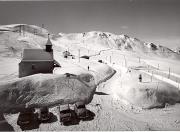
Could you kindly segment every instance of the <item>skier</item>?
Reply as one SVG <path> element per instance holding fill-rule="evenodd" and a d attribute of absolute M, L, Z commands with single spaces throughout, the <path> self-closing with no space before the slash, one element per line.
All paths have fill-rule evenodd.
<path fill-rule="evenodd" d="M 88 67 L 88 72 L 89 70 L 89 65 Z"/>
<path fill-rule="evenodd" d="M 142 75 L 140 73 L 139 78 L 139 82 L 142 82 Z"/>

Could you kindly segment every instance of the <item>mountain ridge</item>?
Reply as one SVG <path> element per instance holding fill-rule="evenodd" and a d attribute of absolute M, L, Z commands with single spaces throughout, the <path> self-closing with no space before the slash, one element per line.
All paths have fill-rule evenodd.
<path fill-rule="evenodd" d="M 171 49 L 167 47 L 160 45 L 152 43 L 148 43 L 139 39 L 135 37 L 129 37 L 131 36 L 125 34 L 117 35 L 109 32 L 93 31 L 88 31 L 90 32 L 76 33 L 65 33 L 51 34 L 51 38 L 55 44 L 56 46 L 61 47 L 65 50 L 67 46 L 69 47 L 84 48 L 90 50 L 98 50 L 98 51 L 106 49 L 115 49 L 125 51 L 136 52 L 140 54 L 150 55 L 160 56 L 158 57 L 163 57 L 180 58 L 178 53 Z M 34 25 L 20 24 L 12 24 L 10 25 L 1 25 L 0 28 L 0 34 L 9 32 L 13 32 L 17 37 L 15 39 L 22 43 L 28 43 L 29 47 L 33 46 L 38 47 L 42 47 L 43 44 L 42 44 L 41 39 L 43 39 L 43 43 L 45 42 L 45 39 L 47 39 L 47 35 L 49 32 L 48 30 Z M 12 34 L 9 34 L 10 38 L 11 38 Z M 11 47 L 16 50 L 16 47 Z M 36 42 L 32 42 L 35 40 L 36 38 Z M 11 40 L 9 39 L 9 40 L 11 44 Z"/>
<path fill-rule="evenodd" d="M 148 43 L 143 41 L 139 39 L 134 37 L 134 38 L 127 35 L 126 34 L 116 35 L 112 33 L 107 32 L 95 31 L 89 31 L 91 32 L 77 33 L 71 33 L 67 34 L 63 33 L 59 33 L 59 39 L 57 36 L 56 40 L 60 39 L 59 40 L 60 43 L 63 43 L 63 40 L 69 41 L 67 42 L 70 43 L 70 41 L 74 43 L 85 43 L 87 44 L 92 43 L 101 45 L 102 47 L 128 51 L 137 52 L 145 54 L 154 54 L 161 57 L 172 57 L 179 58 L 177 52 L 176 52 L 169 48 L 164 46 L 152 43 Z"/>

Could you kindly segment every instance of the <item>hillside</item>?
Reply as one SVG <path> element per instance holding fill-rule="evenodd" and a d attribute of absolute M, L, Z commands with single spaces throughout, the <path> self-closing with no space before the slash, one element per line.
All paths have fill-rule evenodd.
<path fill-rule="evenodd" d="M 95 54 L 102 50 L 115 49 L 117 49 L 123 51 L 129 51 L 134 53 L 135 52 L 142 56 L 144 55 L 147 56 L 162 57 L 167 58 L 167 57 L 176 59 L 180 59 L 178 53 L 164 46 L 159 45 L 152 43 L 148 43 L 136 38 L 130 37 L 127 35 L 121 34 L 123 35 L 116 35 L 112 33 L 96 31 L 90 31 L 92 32 L 77 33 L 63 34 L 65 33 L 53 34 L 51 35 L 52 41 L 56 49 L 58 49 L 61 51 L 74 49 L 72 51 L 73 53 L 79 49 L 87 54 Z M 0 55 L 7 56 L 20 56 L 20 54 L 23 48 L 44 48 L 44 45 L 46 41 L 48 32 L 46 29 L 34 25 L 20 24 L 14 24 L 10 25 L 1 25 L 0 28 L 0 47 L 2 50 L 0 51 Z"/>
<path fill-rule="evenodd" d="M 93 50 L 97 51 L 109 49 L 117 49 L 122 51 L 126 51 L 135 52 L 139 54 L 150 56 L 155 55 L 153 56 L 164 57 L 179 58 L 178 54 L 172 50 L 164 46 L 153 44 L 155 43 L 147 43 L 136 38 L 129 37 L 128 35 L 123 35 L 125 34 L 120 35 L 116 35 L 111 33 L 106 32 L 94 31 L 90 31 L 92 32 L 79 33 L 75 33 L 67 34 L 59 33 L 59 36 L 57 36 L 53 39 L 57 42 L 55 42 L 56 45 L 61 47 L 67 49 L 67 47 L 75 48 L 76 49 L 78 47 L 82 48 L 82 50 L 88 49 L 89 50 Z M 62 46 L 67 45 L 64 47 Z"/>
<path fill-rule="evenodd" d="M 18 30 L 22 24 L 16 24 L 14 25 L 0 26 L 0 70 L 0 89 L 2 98 L 1 103 L 1 111 L 8 107 L 14 110 L 20 108 L 30 106 L 40 107 L 45 105 L 50 107 L 50 111 L 56 119 L 47 123 L 41 123 L 35 128 L 27 129 L 38 131 L 79 130 L 97 130 L 111 131 L 115 130 L 122 131 L 126 130 L 130 131 L 139 130 L 180 130 L 180 114 L 179 110 L 180 106 L 180 68 L 179 54 L 166 47 L 151 43 L 147 43 L 136 38 L 129 37 L 128 35 L 116 35 L 111 33 L 96 31 L 81 33 L 74 33 L 66 34 L 62 33 L 50 35 L 53 46 L 54 58 L 61 66 L 54 69 L 52 74 L 37 74 L 22 78 L 18 78 L 18 64 L 20 60 L 21 51 L 25 48 L 43 48 L 47 41 L 47 30 L 43 30 L 39 27 L 31 25 L 22 25 L 29 28 L 22 34 Z M 91 118 L 86 120 L 79 120 L 75 124 L 71 124 L 67 126 L 60 123 L 59 114 L 57 107 L 60 104 L 70 103 L 71 110 L 74 111 L 74 103 L 79 100 L 84 101 L 86 105 Z M 19 113 L 12 114 L 6 113 L 3 117 L 1 112 L 0 115 L 0 131 L 4 124 L 8 127 L 11 125 L 15 131 L 22 131 L 17 122 Z M 68 50 L 72 56 L 64 57 L 63 51 Z M 139 80 L 140 73 L 142 77 L 142 81 Z"/>
<path fill-rule="evenodd" d="M 21 55 L 22 50 L 25 48 L 44 48 L 44 46 L 45 42 L 46 44 L 48 31 L 39 27 L 33 25 L 19 24 L 16 24 L 12 25 L 8 25 L 0 26 L 0 46 L 1 50 L 0 52 L 0 56 L 7 57 L 14 57 L 19 58 Z"/>

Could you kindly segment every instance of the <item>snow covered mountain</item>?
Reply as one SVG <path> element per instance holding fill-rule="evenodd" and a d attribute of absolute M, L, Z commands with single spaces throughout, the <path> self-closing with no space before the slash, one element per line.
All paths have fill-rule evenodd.
<path fill-rule="evenodd" d="M 18 65 L 21 51 L 25 48 L 43 48 L 47 41 L 47 37 L 48 31 L 38 26 L 22 24 L 8 25 L 0 26 L 0 89 L 2 94 L 1 107 L 6 110 L 4 106 L 11 106 L 8 108 L 17 108 L 31 106 L 40 107 L 44 105 L 49 107 L 67 103 L 73 104 L 78 101 L 82 101 L 88 104 L 87 107 L 88 111 L 92 113 L 92 119 L 80 122 L 76 125 L 67 126 L 61 125 L 59 120 L 40 124 L 34 131 L 53 130 L 103 130 L 180 130 L 179 120 L 180 98 L 180 71 L 179 67 L 180 63 L 180 59 L 178 53 L 168 48 L 163 46 L 145 42 L 127 35 L 117 35 L 106 32 L 94 31 L 82 33 L 76 33 L 66 34 L 62 33 L 56 34 L 51 34 L 51 40 L 53 44 L 54 55 L 54 59 L 60 63 L 61 67 L 57 67 L 53 70 L 53 74 L 38 74 L 22 78 L 18 78 Z M 15 131 L 21 131 L 21 129 L 17 124 L 18 114 L 4 114 L 7 124 L 11 125 Z M 73 57 L 64 58 L 63 54 L 64 50 L 69 50 Z M 59 111 L 55 108 L 50 108 L 50 112 L 59 118 Z M 80 58 L 78 56 L 89 55 L 91 59 Z M 142 75 L 142 81 L 139 80 L 139 75 Z M 152 109 L 154 108 L 164 108 L 162 109 Z"/>
<path fill-rule="evenodd" d="M 0 26 L 0 55 L 6 57 L 14 57 L 12 56 L 19 57 L 23 48 L 41 48 L 43 47 L 47 40 L 47 36 L 48 32 L 47 30 L 37 26 L 32 25 L 20 24 L 14 24 L 10 25 L 4 25 Z"/>
<path fill-rule="evenodd" d="M 151 43 L 147 43 L 136 38 L 133 38 L 123 34 L 121 35 L 116 35 L 108 32 L 92 31 L 91 32 L 77 33 L 63 34 L 65 33 L 53 34 L 51 36 L 53 44 L 62 50 L 72 49 L 77 51 L 78 49 L 94 51 L 99 51 L 109 49 L 116 49 L 120 50 L 125 51 L 135 52 L 141 55 L 156 56 L 163 57 L 180 58 L 177 52 L 175 52 L 172 50 L 164 46 L 158 45 Z M 0 52 L 4 54 L 5 53 L 12 55 L 16 54 L 24 48 L 43 48 L 43 47 L 46 42 L 48 32 L 49 31 L 45 29 L 37 26 L 24 24 L 13 24 L 11 25 L 4 25 L 0 26 L 0 40 L 1 40 L 0 44 L 1 50 Z"/>
<path fill-rule="evenodd" d="M 144 54 L 149 55 L 157 55 L 161 57 L 173 57 L 177 58 L 178 57 L 176 53 L 172 50 L 164 46 L 153 44 L 155 43 L 147 43 L 136 38 L 129 37 L 128 35 L 123 35 L 125 34 L 120 35 L 116 35 L 111 33 L 106 32 L 94 31 L 90 31 L 92 32 L 79 33 L 75 33 L 67 34 L 59 33 L 59 36 L 56 36 L 56 38 L 53 38 L 60 44 L 74 44 L 79 45 L 79 43 L 82 47 L 87 48 L 93 50 L 113 49 L 115 49 L 135 52 Z"/>
<path fill-rule="evenodd" d="M 20 24 L 12 24 L 10 25 L 2 25 L 0 26 L 0 30 L 1 32 L 4 31 L 18 32 L 22 34 L 27 33 L 27 32 L 30 33 L 35 34 L 39 36 L 47 36 L 48 32 L 49 31 L 45 29 L 34 25 Z"/>

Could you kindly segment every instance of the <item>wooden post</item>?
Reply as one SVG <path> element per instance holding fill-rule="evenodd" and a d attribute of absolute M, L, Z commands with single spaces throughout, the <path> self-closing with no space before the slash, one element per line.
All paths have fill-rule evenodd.
<path fill-rule="evenodd" d="M 148 73 L 149 71 L 149 64 L 148 66 Z"/>
<path fill-rule="evenodd" d="M 158 92 L 159 80 L 157 86 L 157 87 L 156 91 L 157 89 L 157 93 Z"/>
<path fill-rule="evenodd" d="M 140 56 L 139 58 L 139 64 L 140 62 Z"/>
<path fill-rule="evenodd" d="M 153 72 L 152 70 L 151 82 L 152 82 L 153 76 Z"/>
<path fill-rule="evenodd" d="M 80 63 L 80 49 L 78 49 L 78 51 L 79 61 Z"/>
<path fill-rule="evenodd" d="M 34 29 L 34 35 L 38 34 L 37 33 L 37 29 Z"/>
<path fill-rule="evenodd" d="M 43 29 L 45 27 L 43 23 L 42 26 Z"/>
<path fill-rule="evenodd" d="M 86 47 L 87 50 L 87 43 L 85 43 Z M 83 39 L 83 46 L 84 44 L 84 37 Z"/>
<path fill-rule="evenodd" d="M 19 25 L 19 34 L 21 37 L 21 25 Z"/>
<path fill-rule="evenodd" d="M 170 68 L 169 66 L 169 71 L 168 78 L 170 78 Z"/>
<path fill-rule="evenodd" d="M 125 67 L 127 67 L 127 62 L 125 56 L 126 55 L 122 55 L 124 56 L 125 63 Z"/>
<path fill-rule="evenodd" d="M 25 26 L 24 24 L 22 30 L 23 36 L 25 36 Z"/>
<path fill-rule="evenodd" d="M 42 24 L 41 27 L 41 33 L 43 33 L 44 24 Z"/>
<path fill-rule="evenodd" d="M 113 61 L 113 51 L 111 52 L 112 54 L 112 63 Z"/>
<path fill-rule="evenodd" d="M 121 81 L 121 89 L 122 87 L 122 79 Z"/>

